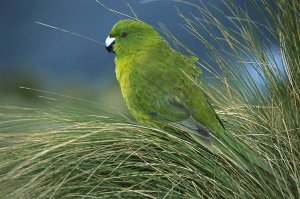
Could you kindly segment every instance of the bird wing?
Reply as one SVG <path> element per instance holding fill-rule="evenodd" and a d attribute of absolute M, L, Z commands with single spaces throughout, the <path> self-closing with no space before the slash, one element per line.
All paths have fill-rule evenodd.
<path fill-rule="evenodd" d="M 159 120 L 167 121 L 177 126 L 204 137 L 210 137 L 212 131 L 218 133 L 220 125 L 215 113 L 206 99 L 205 95 L 201 89 L 198 78 L 201 72 L 199 68 L 194 63 L 198 58 L 186 56 L 172 49 L 164 42 L 158 42 L 159 46 L 154 45 L 151 49 L 146 49 L 138 54 L 135 58 L 135 64 L 130 74 L 135 78 L 134 88 L 131 92 L 135 92 L 135 96 L 143 96 L 142 99 L 136 100 L 140 105 L 139 110 Z"/>
<path fill-rule="evenodd" d="M 167 56 L 158 56 L 166 53 L 163 47 L 152 53 L 148 52 L 146 56 L 144 56 L 142 62 L 147 64 L 141 73 L 144 73 L 143 79 L 150 82 L 146 83 L 151 85 L 148 90 L 151 96 L 156 93 L 155 101 L 155 105 L 151 106 L 149 114 L 153 117 L 162 121 L 171 123 L 176 126 L 183 129 L 206 138 L 211 137 L 211 131 L 201 123 L 201 119 L 195 117 L 195 112 L 199 113 L 200 110 L 195 110 L 198 108 L 202 109 L 202 106 L 207 106 L 210 111 L 206 111 L 209 113 L 212 109 L 207 103 L 202 91 L 197 84 L 199 83 L 198 78 L 201 72 L 199 68 L 194 63 L 198 58 L 185 56 L 176 51 L 168 51 Z M 205 101 L 199 107 L 195 106 L 192 102 L 193 97 L 199 101 Z"/>
<path fill-rule="evenodd" d="M 164 102 L 160 101 L 160 109 L 157 110 L 157 112 L 153 112 L 152 111 L 151 116 L 162 121 L 170 123 L 175 126 L 179 128 L 197 135 L 206 138 L 210 138 L 212 134 L 211 135 L 212 132 L 206 127 L 194 119 L 192 112 L 186 103 L 185 103 L 178 98 L 175 93 L 169 93 L 164 96 Z"/>

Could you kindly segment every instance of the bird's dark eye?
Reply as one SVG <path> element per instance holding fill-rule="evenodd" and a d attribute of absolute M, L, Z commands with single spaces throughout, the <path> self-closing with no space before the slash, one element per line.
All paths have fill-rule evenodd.
<path fill-rule="evenodd" d="M 128 34 L 127 32 L 123 32 L 121 36 L 123 38 L 127 38 Z"/>

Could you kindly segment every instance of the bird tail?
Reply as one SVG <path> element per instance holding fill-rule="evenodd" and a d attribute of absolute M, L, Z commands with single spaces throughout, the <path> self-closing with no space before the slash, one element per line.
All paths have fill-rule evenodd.
<path fill-rule="evenodd" d="M 269 174 L 265 176 L 275 175 L 273 170 L 270 164 L 259 155 L 260 154 L 248 146 L 240 140 L 231 134 L 227 132 L 223 126 L 219 129 L 217 133 L 212 132 L 204 126 L 197 122 L 191 118 L 189 118 L 172 124 L 177 127 L 178 127 L 184 131 L 189 132 L 191 136 L 195 138 L 200 144 L 205 146 L 209 150 L 215 153 L 220 154 L 224 157 L 232 162 L 240 168 L 247 171 L 255 170 L 257 172 L 262 175 Z"/>
<path fill-rule="evenodd" d="M 272 175 L 273 177 L 276 175 L 269 162 L 268 162 L 264 159 L 256 152 L 244 143 L 237 138 L 233 137 L 234 136 L 228 133 L 224 133 L 220 138 L 215 137 L 214 141 L 213 141 L 212 145 L 213 149 L 223 154 L 238 166 L 243 169 L 247 171 L 253 171 L 253 170 L 261 176 L 265 176 L 266 179 L 270 180 Z"/>

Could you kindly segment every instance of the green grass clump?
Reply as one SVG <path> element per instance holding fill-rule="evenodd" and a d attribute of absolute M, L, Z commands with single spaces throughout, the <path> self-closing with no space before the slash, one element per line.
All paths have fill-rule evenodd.
<path fill-rule="evenodd" d="M 198 16 L 179 13 L 186 23 L 184 27 L 208 48 L 212 62 L 198 63 L 214 75 L 214 79 L 204 84 L 205 88 L 228 131 L 238 137 L 270 164 L 275 174 L 270 180 L 265 179 L 254 169 L 242 170 L 221 154 L 212 154 L 187 134 L 174 129 L 162 130 L 154 127 L 142 126 L 127 118 L 110 114 L 101 110 L 98 105 L 73 99 L 70 101 L 65 98 L 49 94 L 46 101 L 56 101 L 48 105 L 34 108 L 6 105 L 0 106 L 0 198 L 300 198 L 300 132 L 299 128 L 300 116 L 300 13 L 300 2 L 290 0 L 276 0 L 272 2 L 263 0 L 252 2 L 259 16 L 266 20 L 262 25 L 251 20 L 246 12 L 229 1 L 224 2 L 230 12 L 228 19 L 232 26 L 225 26 L 203 5 L 190 4 L 200 11 Z M 256 71 L 259 81 L 249 71 Z"/>

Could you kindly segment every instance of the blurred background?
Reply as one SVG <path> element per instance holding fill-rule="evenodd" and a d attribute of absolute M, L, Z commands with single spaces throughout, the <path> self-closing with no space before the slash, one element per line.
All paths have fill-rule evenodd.
<path fill-rule="evenodd" d="M 90 37 L 100 42 L 104 42 L 112 26 L 121 18 L 102 6 L 94 0 L 19 0 L 0 0 L 0 103 L 35 102 L 40 94 L 19 88 L 22 86 L 71 96 L 92 101 L 104 105 L 120 107 L 120 110 L 125 110 L 123 102 L 114 72 L 114 55 L 106 52 L 104 46 L 79 37 L 39 25 L 34 21 L 38 21 Z M 174 35 L 202 59 L 206 59 L 206 51 L 199 41 L 180 26 L 183 22 L 178 15 L 176 8 L 187 14 L 199 14 L 198 10 L 190 5 L 174 1 L 140 1 L 134 0 L 120 1 L 102 0 L 101 2 L 110 8 L 132 15 L 126 2 L 127 1 L 140 19 L 156 27 L 162 22 Z M 218 15 L 222 18 L 227 12 L 221 1 L 214 1 L 209 3 L 218 8 Z M 248 0 L 236 1 L 236 3 L 248 9 L 249 14 L 253 13 L 253 19 L 257 21 L 261 20 L 251 10 Z M 199 0 L 185 2 L 199 4 Z M 204 72 L 204 76 L 209 74 Z"/>

